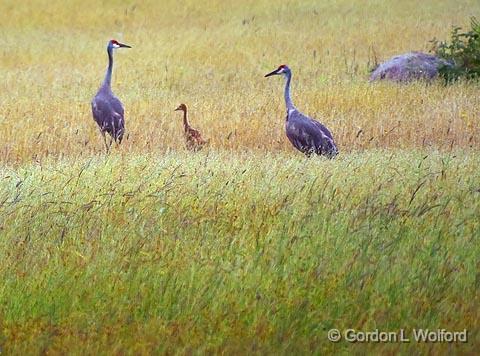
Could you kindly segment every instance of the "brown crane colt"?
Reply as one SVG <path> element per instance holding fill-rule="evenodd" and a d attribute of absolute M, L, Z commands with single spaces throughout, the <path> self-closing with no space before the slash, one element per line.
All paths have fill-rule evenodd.
<path fill-rule="evenodd" d="M 204 140 L 201 135 L 199 131 L 191 127 L 188 121 L 187 106 L 184 104 L 180 104 L 174 111 L 183 111 L 184 134 L 186 142 L 187 149 L 195 152 L 201 150 L 207 143 L 208 145 L 209 140 Z"/>

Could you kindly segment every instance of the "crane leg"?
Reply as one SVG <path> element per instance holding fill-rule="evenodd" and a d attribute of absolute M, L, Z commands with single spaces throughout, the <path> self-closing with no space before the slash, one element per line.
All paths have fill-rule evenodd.
<path fill-rule="evenodd" d="M 105 146 L 107 155 L 109 152 L 109 148 L 110 148 L 107 143 L 106 135 L 104 131 L 101 131 L 102 137 L 103 135 L 103 139 Z"/>
<path fill-rule="evenodd" d="M 110 141 L 108 147 L 108 151 L 110 151 L 113 141 L 113 137 L 110 137 Z"/>

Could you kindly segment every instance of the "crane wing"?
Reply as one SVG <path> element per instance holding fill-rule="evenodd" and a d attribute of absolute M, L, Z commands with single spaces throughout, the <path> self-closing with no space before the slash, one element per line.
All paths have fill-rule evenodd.
<path fill-rule="evenodd" d="M 118 98 L 111 96 L 97 95 L 92 101 L 92 112 L 94 119 L 97 123 L 102 131 L 107 132 L 115 139 L 121 140 L 124 130 L 124 110 L 122 105 Z"/>
<path fill-rule="evenodd" d="M 314 119 L 310 119 L 313 123 L 316 126 L 328 137 L 332 140 L 333 140 L 333 137 L 331 133 L 326 126 L 325 126 L 318 121 Z"/>
<path fill-rule="evenodd" d="M 286 127 L 287 136 L 293 145 L 302 152 L 307 153 L 313 153 L 331 156 L 336 155 L 338 152 L 332 136 L 329 130 L 323 125 L 317 121 L 310 118 L 297 111 L 294 111 L 289 115 Z"/>

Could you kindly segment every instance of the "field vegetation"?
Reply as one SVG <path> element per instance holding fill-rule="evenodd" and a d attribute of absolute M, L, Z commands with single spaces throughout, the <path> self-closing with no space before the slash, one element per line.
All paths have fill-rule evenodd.
<path fill-rule="evenodd" d="M 480 153 L 480 99 L 478 82 L 392 84 L 367 82 L 369 69 L 378 61 L 411 50 L 428 51 L 431 38 L 447 39 L 453 26 L 468 27 L 471 16 L 480 17 L 479 1 L 272 1 L 44 1 L 0 1 L 0 351 L 9 354 L 73 354 L 222 353 L 228 354 L 423 353 L 474 354 L 480 344 Z M 293 99 L 300 110 L 319 119 L 332 130 L 341 153 L 337 159 L 306 158 L 292 148 L 284 133 L 283 79 L 262 77 L 283 62 L 293 68 Z M 102 80 L 107 63 L 106 44 L 112 37 L 134 48 L 116 52 L 113 89 L 126 106 L 127 138 L 107 155 L 90 110 L 90 101 Z M 469 331 L 468 344 L 408 343 L 330 343 L 326 335 L 329 329 L 392 330 L 422 328 Z M 193 155 L 184 148 L 180 113 L 172 111 L 183 101 L 190 107 L 191 121 L 210 142 L 209 148 Z"/>

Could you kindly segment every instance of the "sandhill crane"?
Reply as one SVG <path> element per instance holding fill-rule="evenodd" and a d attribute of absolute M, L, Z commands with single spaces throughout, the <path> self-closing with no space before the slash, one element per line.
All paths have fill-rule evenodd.
<path fill-rule="evenodd" d="M 337 155 L 338 151 L 331 133 L 324 125 L 300 112 L 294 105 L 291 99 L 290 92 L 290 85 L 292 74 L 290 68 L 286 65 L 280 65 L 277 69 L 265 75 L 267 77 L 274 75 L 284 75 L 286 79 L 285 91 L 284 93 L 287 111 L 286 122 L 286 134 L 292 145 L 300 151 L 309 156 L 313 153 L 331 158 Z"/>
<path fill-rule="evenodd" d="M 113 140 L 119 145 L 121 142 L 125 131 L 124 114 L 124 109 L 120 100 L 112 93 L 111 86 L 111 81 L 113 65 L 113 50 L 119 48 L 131 48 L 129 45 L 123 44 L 113 39 L 108 42 L 107 49 L 109 62 L 104 81 L 93 99 L 91 103 L 93 117 L 99 127 L 104 140 L 107 152 L 108 152 Z M 107 144 L 105 133 L 108 133 L 111 137 L 109 146 Z"/>
<path fill-rule="evenodd" d="M 187 106 L 184 104 L 180 104 L 174 111 L 183 111 L 184 137 L 185 135 L 186 145 L 187 149 L 194 151 L 199 151 L 204 145 L 208 144 L 209 140 L 204 140 L 201 135 L 199 131 L 191 127 L 188 121 Z"/>

